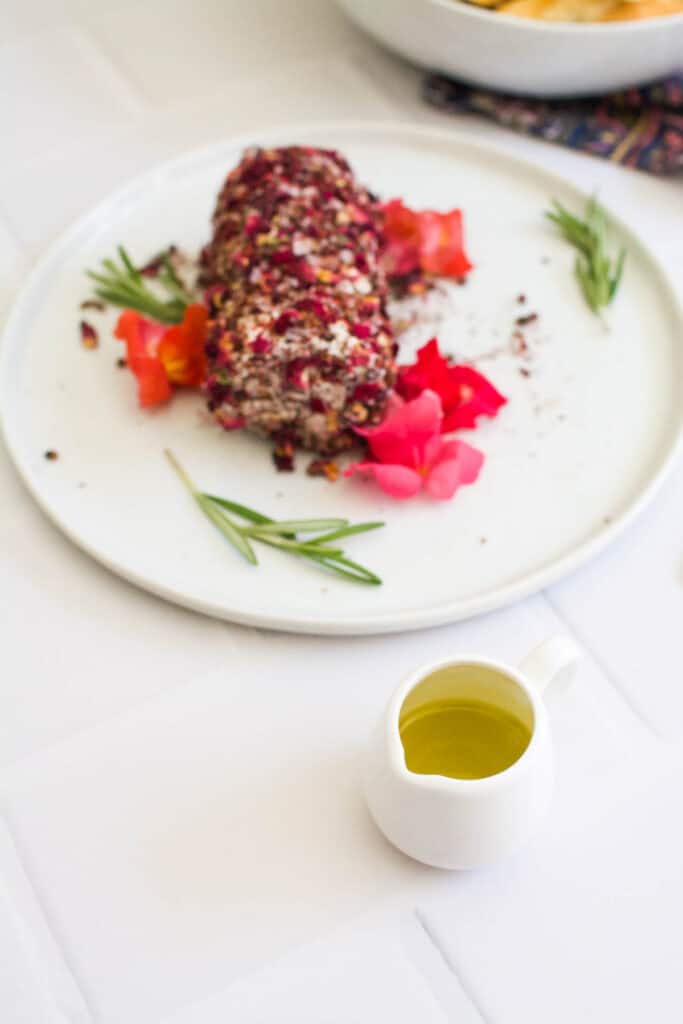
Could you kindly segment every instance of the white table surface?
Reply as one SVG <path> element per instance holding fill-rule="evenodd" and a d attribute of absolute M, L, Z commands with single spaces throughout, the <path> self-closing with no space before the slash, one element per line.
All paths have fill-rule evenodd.
<path fill-rule="evenodd" d="M 678 970 L 683 893 L 683 680 L 680 636 L 683 611 L 683 467 L 677 466 L 653 505 L 627 534 L 592 564 L 540 595 L 474 622 L 394 638 L 330 639 L 277 635 L 212 621 L 160 602 L 107 573 L 64 539 L 34 505 L 0 449 L 2 645 L 0 684 L 0 1018 L 6 1024 L 66 1021 L 210 1023 L 214 1020 L 376 1021 L 382 1019 L 527 1024 L 679 1020 Z M 170 156 L 239 131 L 295 121 L 366 118 L 462 126 L 600 191 L 660 254 L 683 290 L 683 181 L 661 181 L 511 134 L 478 120 L 440 116 L 419 101 L 419 74 L 367 41 L 325 1 L 125 0 L 0 0 L 0 91 L 4 145 L 0 165 L 0 319 L 27 269 L 61 228 L 125 180 Z M 522 855 L 490 871 L 454 876 L 421 868 L 389 850 L 367 822 L 357 791 L 357 756 L 365 734 L 402 672 L 424 659 L 475 645 L 513 659 L 556 628 L 571 632 L 586 653 L 573 698 L 553 711 L 559 770 L 557 799 L 542 833 Z M 135 833 L 146 858 L 183 812 L 187 823 L 168 842 L 184 852 L 162 864 L 173 907 L 141 882 L 122 837 Z M 278 724 L 258 773 L 252 763 L 260 753 L 239 726 L 263 716 Z M 220 820 L 229 799 L 227 839 Z"/>

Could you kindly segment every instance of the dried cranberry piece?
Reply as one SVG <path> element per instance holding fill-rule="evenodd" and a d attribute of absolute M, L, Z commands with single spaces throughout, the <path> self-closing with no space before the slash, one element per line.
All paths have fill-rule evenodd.
<path fill-rule="evenodd" d="M 353 392 L 351 398 L 352 402 L 359 402 L 363 403 L 370 402 L 374 402 L 379 396 L 383 390 L 383 386 L 378 382 L 363 382 L 356 387 Z"/>
<path fill-rule="evenodd" d="M 83 347 L 91 350 L 97 348 L 99 341 L 98 333 L 93 326 L 83 319 L 80 323 L 80 336 Z"/>
<path fill-rule="evenodd" d="M 277 318 L 273 326 L 276 333 L 283 334 L 295 323 L 300 319 L 300 315 L 298 311 L 294 309 L 286 309 Z"/>
<path fill-rule="evenodd" d="M 277 250 L 271 254 L 270 259 L 273 265 L 283 265 L 292 262 L 295 258 L 294 254 L 291 248 L 287 248 L 283 249 Z"/>
<path fill-rule="evenodd" d="M 244 231 L 247 237 L 252 237 L 257 234 L 267 232 L 269 227 L 268 223 L 264 219 L 259 213 L 252 213 L 247 216 L 244 226 Z"/>
<path fill-rule="evenodd" d="M 255 338 L 254 338 L 250 344 L 251 349 L 254 353 L 261 354 L 267 353 L 271 347 L 271 341 L 261 333 Z"/>
<path fill-rule="evenodd" d="M 301 357 L 289 362 L 286 367 L 285 372 L 287 383 L 290 387 L 300 390 L 307 390 L 307 383 L 303 373 L 309 367 L 309 360 L 305 358 Z"/>

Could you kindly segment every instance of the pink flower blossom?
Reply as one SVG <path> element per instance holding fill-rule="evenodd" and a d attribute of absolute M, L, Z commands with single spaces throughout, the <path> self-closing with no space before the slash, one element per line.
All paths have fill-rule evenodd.
<path fill-rule="evenodd" d="M 434 498 L 444 500 L 451 498 L 460 486 L 474 482 L 478 477 L 484 457 L 481 452 L 464 442 L 455 440 L 445 441 L 441 434 L 443 414 L 440 396 L 426 389 L 415 400 L 404 402 L 397 394 L 391 397 L 384 421 L 375 428 L 357 428 L 357 432 L 367 439 L 371 452 L 377 461 L 367 461 L 351 465 L 345 472 L 346 477 L 358 473 L 373 477 L 384 492 L 401 500 L 416 495 L 423 487 Z"/>

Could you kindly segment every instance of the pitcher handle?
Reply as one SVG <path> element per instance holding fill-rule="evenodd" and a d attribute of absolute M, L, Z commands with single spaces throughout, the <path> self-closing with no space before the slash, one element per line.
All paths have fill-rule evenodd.
<path fill-rule="evenodd" d="M 554 692 L 559 689 L 563 691 L 569 686 L 574 677 L 577 664 L 581 657 L 581 651 L 575 642 L 566 634 L 558 634 L 545 640 L 531 651 L 521 662 L 519 669 L 542 694 L 552 682 Z"/>

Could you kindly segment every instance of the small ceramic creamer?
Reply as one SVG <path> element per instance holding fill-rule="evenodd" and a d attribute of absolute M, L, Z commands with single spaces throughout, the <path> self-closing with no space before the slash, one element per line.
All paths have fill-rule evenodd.
<path fill-rule="evenodd" d="M 551 681 L 568 683 L 580 654 L 571 639 L 560 635 L 543 642 L 517 667 L 473 654 L 431 664 L 413 673 L 397 690 L 373 735 L 366 765 L 365 790 L 369 809 L 379 828 L 396 847 L 415 859 L 439 868 L 464 869 L 487 864 L 514 851 L 529 838 L 548 806 L 553 784 L 552 743 L 542 693 Z M 425 707 L 472 702 L 493 708 L 502 716 L 512 716 L 529 735 L 528 744 L 518 758 L 502 771 L 479 778 L 454 778 L 439 774 L 419 774 L 408 769 L 401 734 L 402 723 Z"/>

